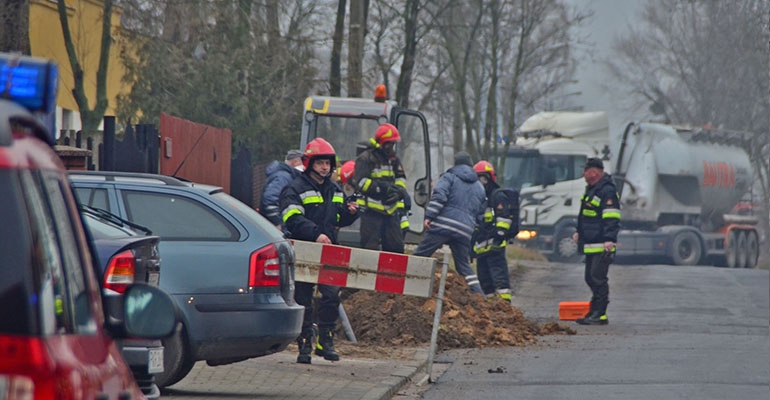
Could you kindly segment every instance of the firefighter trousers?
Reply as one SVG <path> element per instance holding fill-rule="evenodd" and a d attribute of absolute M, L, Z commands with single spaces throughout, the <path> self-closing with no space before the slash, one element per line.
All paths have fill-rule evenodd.
<path fill-rule="evenodd" d="M 584 279 L 592 292 L 591 305 L 591 311 L 597 311 L 605 315 L 609 300 L 609 283 L 608 274 L 609 266 L 613 260 L 614 255 L 609 253 L 599 253 L 595 254 L 586 254 L 585 269 Z"/>
<path fill-rule="evenodd" d="M 400 224 L 400 218 L 397 214 L 392 215 L 388 215 L 370 210 L 368 210 L 360 216 L 360 246 L 365 249 L 378 250 L 404 254 L 404 242 L 403 233 Z"/>
<path fill-rule="evenodd" d="M 319 328 L 329 328 L 334 329 L 339 313 L 340 300 L 339 295 L 340 287 L 328 285 L 319 284 L 318 289 L 321 295 L 318 307 L 317 321 Z M 306 282 L 296 282 L 295 293 L 295 299 L 297 303 L 305 307 L 304 317 L 302 325 L 302 335 L 311 334 L 314 316 L 313 315 L 313 302 L 314 286 L 317 284 Z"/>
<path fill-rule="evenodd" d="M 494 294 L 497 290 L 506 289 L 510 289 L 510 281 L 508 265 L 505 255 L 504 249 L 502 250 L 494 250 L 482 255 L 477 258 L 477 272 L 480 285 L 485 295 Z"/>

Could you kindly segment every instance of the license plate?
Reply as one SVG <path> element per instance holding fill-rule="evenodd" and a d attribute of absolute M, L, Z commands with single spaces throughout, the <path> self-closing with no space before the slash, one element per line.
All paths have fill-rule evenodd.
<path fill-rule="evenodd" d="M 148 360 L 148 373 L 152 374 L 164 372 L 163 363 L 163 348 L 156 348 L 154 349 L 149 349 Z"/>
<path fill-rule="evenodd" d="M 159 280 L 159 273 L 157 272 L 150 272 L 148 275 L 148 284 L 152 286 L 158 286 Z"/>

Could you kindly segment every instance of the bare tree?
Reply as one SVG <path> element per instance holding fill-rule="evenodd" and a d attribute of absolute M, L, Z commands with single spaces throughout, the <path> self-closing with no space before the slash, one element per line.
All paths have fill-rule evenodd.
<path fill-rule="evenodd" d="M 341 96 L 341 74 L 342 52 L 342 46 L 344 38 L 344 24 L 346 12 L 346 0 L 338 0 L 338 3 L 335 22 L 334 33 L 332 37 L 331 66 L 329 82 L 330 94 L 332 96 Z"/>
<path fill-rule="evenodd" d="M 350 4 L 350 16 L 348 42 L 349 46 L 348 55 L 348 97 L 362 97 L 363 58 L 364 40 L 365 39 L 368 2 L 364 0 L 352 0 Z"/>
<path fill-rule="evenodd" d="M 77 53 L 69 25 L 69 19 L 67 13 L 67 4 L 63 1 L 58 1 L 57 6 L 64 38 L 65 46 L 73 73 L 74 83 L 72 94 L 79 109 L 83 131 L 89 132 L 97 130 L 103 118 L 109 103 L 107 96 L 107 75 L 112 38 L 112 26 L 111 22 L 113 5 L 113 0 L 104 0 L 104 7 L 102 15 L 102 31 L 99 52 L 99 61 L 96 74 L 96 100 L 92 109 L 89 105 L 89 101 L 85 91 L 86 74 L 92 72 L 84 70 L 80 59 L 86 55 Z"/>
<path fill-rule="evenodd" d="M 30 55 L 29 29 L 29 0 L 5 0 L 0 3 L 0 51 L 7 52 L 18 52 L 26 55 Z"/>

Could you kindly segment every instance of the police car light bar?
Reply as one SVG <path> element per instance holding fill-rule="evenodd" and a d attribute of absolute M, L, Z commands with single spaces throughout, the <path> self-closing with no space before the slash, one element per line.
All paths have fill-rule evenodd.
<path fill-rule="evenodd" d="M 10 100 L 24 107 L 30 111 L 48 114 L 55 110 L 58 84 L 58 68 L 54 61 L 39 58 L 7 53 L 0 53 L 0 98 Z"/>

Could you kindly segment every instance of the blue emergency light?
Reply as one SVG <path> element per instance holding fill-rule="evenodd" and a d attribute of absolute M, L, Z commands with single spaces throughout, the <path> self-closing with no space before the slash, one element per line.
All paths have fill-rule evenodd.
<path fill-rule="evenodd" d="M 54 61 L 34 57 L 24 56 L 18 54 L 0 53 L 0 98 L 10 100 L 24 107 L 32 112 L 39 112 L 45 114 L 49 114 L 55 109 L 58 84 L 58 68 Z"/>

